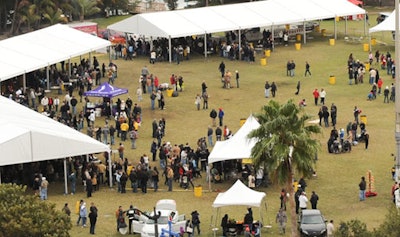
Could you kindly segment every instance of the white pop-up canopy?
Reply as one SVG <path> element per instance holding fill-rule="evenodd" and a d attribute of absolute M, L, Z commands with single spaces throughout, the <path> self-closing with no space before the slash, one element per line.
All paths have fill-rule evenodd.
<path fill-rule="evenodd" d="M 395 9 L 384 21 L 373 27 L 369 29 L 369 33 L 372 33 L 386 31 L 395 31 L 396 29 L 395 22 L 396 24 L 396 20 Z"/>
<path fill-rule="evenodd" d="M 253 190 L 249 188 L 245 185 L 238 179 L 226 192 L 220 193 L 217 196 L 212 205 L 217 211 L 215 221 L 219 218 L 219 212 L 221 207 L 232 206 L 258 207 L 259 209 L 260 220 L 263 224 L 263 218 L 261 209 L 263 201 L 266 195 L 265 192 L 261 192 Z M 265 209 L 267 208 L 265 202 Z M 214 221 L 214 225 L 216 224 Z"/>
<path fill-rule="evenodd" d="M 58 24 L 52 26 L 28 33 L 10 38 L 0 41 L 0 50 L 1 54 L 0 63 L 3 67 L 0 71 L 0 82 L 39 69 L 47 67 L 53 64 L 103 48 L 112 45 L 109 41 L 72 28 L 66 25 Z"/>
<path fill-rule="evenodd" d="M 214 163 L 219 161 L 239 159 L 247 158 L 251 158 L 251 151 L 254 146 L 256 142 L 256 139 L 249 139 L 248 135 L 252 130 L 257 129 L 260 125 L 253 115 L 250 115 L 242 126 L 230 139 L 223 141 L 217 141 L 215 145 L 208 158 L 208 163 Z"/>
<path fill-rule="evenodd" d="M 60 123 L 0 95 L 0 111 L 2 111 L 0 118 L 0 149 L 1 153 L 0 166 L 19 164 L 49 160 L 53 160 L 65 158 L 73 156 L 81 155 L 104 152 L 110 152 L 108 145 L 102 143 L 74 129 Z"/>

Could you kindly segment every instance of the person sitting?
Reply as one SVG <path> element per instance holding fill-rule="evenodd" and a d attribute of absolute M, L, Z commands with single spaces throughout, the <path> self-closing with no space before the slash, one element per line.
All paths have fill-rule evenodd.
<path fill-rule="evenodd" d="M 301 108 L 306 106 L 307 105 L 305 99 L 302 99 L 299 103 L 299 107 Z"/>
<path fill-rule="evenodd" d="M 373 91 L 371 90 L 368 95 L 367 98 L 367 100 L 371 101 L 372 100 L 375 98 Z"/>

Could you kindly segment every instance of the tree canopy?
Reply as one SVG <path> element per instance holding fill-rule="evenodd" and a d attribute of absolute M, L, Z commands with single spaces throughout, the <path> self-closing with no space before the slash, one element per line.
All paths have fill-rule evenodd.
<path fill-rule="evenodd" d="M 71 221 L 67 215 L 58 210 L 55 209 L 55 204 L 52 204 L 47 201 L 41 201 L 38 196 L 26 194 L 26 186 L 21 186 L 13 184 L 0 184 L 0 200 L 4 200 L 0 204 L 0 236 L 11 236 L 18 237 L 22 236 L 39 237 L 49 237 L 51 236 L 66 237 L 70 236 L 69 231 L 72 227 Z"/>

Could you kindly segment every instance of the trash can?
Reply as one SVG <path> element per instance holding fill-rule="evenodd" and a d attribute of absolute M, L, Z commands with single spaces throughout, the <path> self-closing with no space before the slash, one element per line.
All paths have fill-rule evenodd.
<path fill-rule="evenodd" d="M 371 41 L 371 45 L 374 46 L 377 44 L 376 38 L 372 38 Z"/>
<path fill-rule="evenodd" d="M 295 48 L 296 50 L 300 50 L 301 48 L 301 43 L 295 43 Z"/>
<path fill-rule="evenodd" d="M 330 75 L 329 80 L 329 84 L 334 85 L 336 84 L 336 79 L 334 75 Z"/>
<path fill-rule="evenodd" d="M 240 127 L 243 126 L 247 119 L 245 118 L 241 118 L 240 121 Z"/>
<path fill-rule="evenodd" d="M 260 60 L 260 64 L 263 66 L 267 65 L 267 58 L 263 57 L 265 58 L 261 58 Z"/>
<path fill-rule="evenodd" d="M 202 186 L 200 185 L 195 187 L 194 188 L 194 196 L 197 197 L 201 197 L 202 195 Z"/>
<path fill-rule="evenodd" d="M 270 57 L 271 51 L 272 50 L 267 49 L 269 50 L 265 50 L 264 53 L 265 58 L 266 57 Z"/>
<path fill-rule="evenodd" d="M 174 91 L 173 89 L 167 89 L 167 95 L 168 97 L 172 97 L 172 95 Z"/>
<path fill-rule="evenodd" d="M 367 124 L 367 115 L 361 115 L 360 118 L 361 122 L 363 122 L 366 126 Z"/>
<path fill-rule="evenodd" d="M 368 72 L 370 69 L 370 63 L 368 62 L 366 62 L 364 63 L 366 72 Z"/>
<path fill-rule="evenodd" d="M 296 34 L 296 39 L 297 41 L 301 41 L 302 37 L 302 35 L 300 34 Z"/>
<path fill-rule="evenodd" d="M 363 50 L 364 52 L 368 52 L 369 50 L 369 44 L 368 43 L 364 43 L 363 46 Z"/>
<path fill-rule="evenodd" d="M 335 44 L 335 40 L 336 39 L 333 38 L 329 39 L 329 42 L 330 46 L 334 46 Z"/>

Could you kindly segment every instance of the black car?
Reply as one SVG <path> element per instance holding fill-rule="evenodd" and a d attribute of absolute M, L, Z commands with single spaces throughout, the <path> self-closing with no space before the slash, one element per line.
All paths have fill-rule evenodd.
<path fill-rule="evenodd" d="M 302 213 L 300 214 L 299 227 L 300 235 L 303 237 L 323 237 L 327 236 L 327 229 L 326 220 L 323 216 L 320 211 L 315 209 L 309 210 L 305 209 L 307 210 L 302 210 Z"/>

